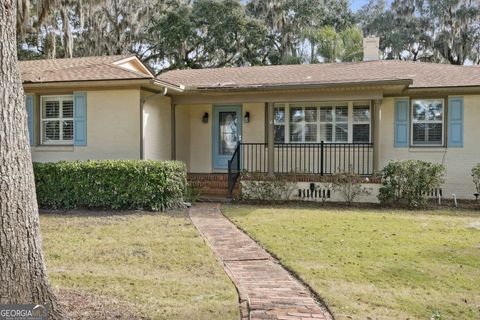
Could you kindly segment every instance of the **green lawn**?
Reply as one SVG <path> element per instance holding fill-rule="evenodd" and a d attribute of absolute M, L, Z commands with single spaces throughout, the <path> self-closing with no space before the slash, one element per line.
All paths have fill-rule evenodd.
<path fill-rule="evenodd" d="M 60 293 L 71 291 L 98 295 L 97 300 L 109 299 L 115 301 L 114 306 L 121 309 L 128 309 L 131 314 L 136 312 L 145 317 L 153 319 L 238 319 L 239 315 L 237 294 L 235 288 L 184 212 L 173 214 L 144 214 L 138 213 L 110 215 L 89 214 L 61 215 L 45 214 L 41 216 L 41 227 L 44 251 L 50 280 Z"/>
<path fill-rule="evenodd" d="M 480 212 L 476 211 L 458 213 L 446 211 L 426 212 L 385 211 L 369 209 L 346 210 L 336 209 L 297 209 L 282 207 L 225 206 L 223 210 L 227 216 L 279 258 L 283 264 L 295 272 L 323 298 L 337 319 L 480 319 Z"/>

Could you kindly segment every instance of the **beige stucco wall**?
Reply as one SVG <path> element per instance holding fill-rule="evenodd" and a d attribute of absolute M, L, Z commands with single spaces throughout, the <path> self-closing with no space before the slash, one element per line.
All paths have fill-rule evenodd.
<path fill-rule="evenodd" d="M 171 135 L 172 137 L 171 127 L 172 123 L 171 118 L 171 98 L 164 96 L 155 96 L 151 93 L 142 93 L 142 97 L 145 101 L 143 111 L 143 126 L 144 148 L 144 159 L 153 160 L 171 160 Z M 151 98 L 147 97 L 152 96 Z"/>
<path fill-rule="evenodd" d="M 39 128 L 39 110 L 37 102 L 35 113 L 35 132 L 37 144 L 31 148 L 33 161 L 42 162 L 53 162 L 61 160 L 113 159 L 140 159 L 140 90 L 133 89 L 129 90 L 121 90 L 87 91 L 87 146 L 42 146 L 38 145 Z"/>
<path fill-rule="evenodd" d="M 185 162 L 189 171 L 190 156 L 190 112 L 188 106 L 177 105 L 175 108 L 175 122 L 176 120 L 175 131 L 176 136 L 175 139 L 175 159 L 181 161 Z"/>
<path fill-rule="evenodd" d="M 396 160 L 415 159 L 439 163 L 443 163 L 446 167 L 446 180 L 445 184 L 442 188 L 444 197 L 451 198 L 453 193 L 460 198 L 473 199 L 474 187 L 471 176 L 471 169 L 475 164 L 480 162 L 480 144 L 478 141 L 480 137 L 480 95 L 464 96 L 464 148 L 412 148 L 394 148 L 394 98 L 385 98 L 382 103 L 381 110 L 380 144 L 379 159 L 379 167 L 382 168 L 391 160 Z"/>
<path fill-rule="evenodd" d="M 207 173 L 212 172 L 212 125 L 213 121 L 212 108 L 212 104 L 194 104 L 190 105 L 175 105 L 176 119 L 176 159 L 186 163 L 189 172 L 200 173 Z M 208 123 L 203 123 L 202 118 L 206 111 L 209 115 Z"/>
<path fill-rule="evenodd" d="M 246 112 L 250 113 L 250 123 L 243 123 L 243 141 L 247 143 L 265 143 L 265 131 L 266 133 L 265 124 L 265 103 L 245 103 L 242 107 L 242 116 L 244 116 Z"/>
<path fill-rule="evenodd" d="M 213 122 L 212 105 L 204 104 L 192 105 L 190 108 L 190 154 L 189 152 L 190 159 L 189 164 L 190 172 L 200 173 L 211 172 L 212 168 L 212 126 Z M 207 124 L 202 122 L 202 118 L 205 112 L 209 112 L 209 120 Z"/>
<path fill-rule="evenodd" d="M 176 112 L 176 159 L 186 163 L 189 171 L 195 173 L 209 173 L 213 172 L 212 156 L 213 128 L 213 104 L 183 104 L 175 106 Z M 244 142 L 265 142 L 265 107 L 264 103 L 246 103 L 242 105 L 242 121 L 246 111 L 250 112 L 250 123 L 243 123 L 242 134 L 242 138 Z M 208 123 L 203 123 L 202 118 L 206 111 L 209 115 Z"/>

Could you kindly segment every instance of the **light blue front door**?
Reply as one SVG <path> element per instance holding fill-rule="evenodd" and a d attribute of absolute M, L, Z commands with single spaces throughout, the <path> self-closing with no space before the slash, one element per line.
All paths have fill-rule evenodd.
<path fill-rule="evenodd" d="M 213 165 L 214 169 L 228 169 L 228 160 L 230 160 L 236 148 L 239 141 L 241 141 L 242 129 L 242 121 L 241 106 L 235 105 L 230 106 L 214 106 L 213 113 Z"/>

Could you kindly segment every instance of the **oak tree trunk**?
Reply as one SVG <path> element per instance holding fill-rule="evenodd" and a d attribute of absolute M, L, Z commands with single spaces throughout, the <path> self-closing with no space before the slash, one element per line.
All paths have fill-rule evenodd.
<path fill-rule="evenodd" d="M 50 319 L 61 319 L 65 318 L 48 283 L 42 250 L 39 228 L 39 220 L 30 150 L 27 136 L 27 116 L 25 108 L 25 99 L 17 63 L 16 40 L 16 0 L 1 0 L 0 5 L 0 304 L 47 304 Z"/>

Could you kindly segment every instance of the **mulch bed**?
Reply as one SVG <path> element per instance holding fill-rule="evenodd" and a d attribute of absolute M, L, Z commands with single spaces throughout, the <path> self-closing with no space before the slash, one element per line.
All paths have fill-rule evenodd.
<path fill-rule="evenodd" d="M 436 210 L 469 211 L 477 211 L 480 215 L 480 199 L 478 203 L 474 200 L 458 200 L 456 209 L 452 199 L 443 199 L 440 206 L 435 199 L 430 199 L 425 207 L 414 209 L 408 208 L 407 204 L 399 204 L 388 206 L 383 206 L 379 204 L 371 203 L 353 203 L 349 205 L 344 202 L 336 202 L 328 201 L 324 202 L 318 201 L 304 201 L 300 200 L 278 201 L 254 200 L 235 200 L 231 204 L 263 206 L 266 207 L 271 206 L 291 208 L 301 208 L 344 209 L 363 209 L 394 210 L 396 209 L 412 211 Z"/>
<path fill-rule="evenodd" d="M 70 319 L 75 320 L 85 319 L 120 320 L 135 320 L 150 319 L 147 317 L 143 316 L 136 306 L 133 303 L 112 297 L 99 295 L 84 291 L 73 289 L 56 288 L 55 291 L 56 295 Z"/>

